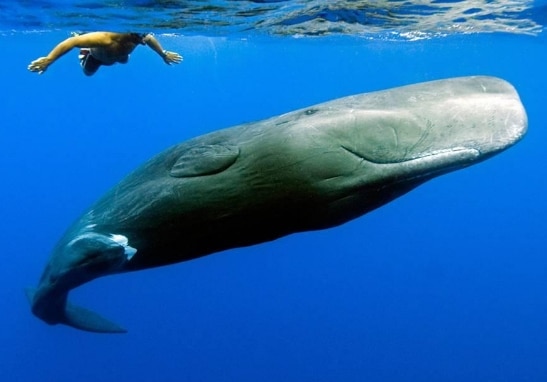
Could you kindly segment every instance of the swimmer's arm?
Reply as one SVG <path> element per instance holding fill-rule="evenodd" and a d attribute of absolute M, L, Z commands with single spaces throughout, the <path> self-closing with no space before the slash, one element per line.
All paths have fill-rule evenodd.
<path fill-rule="evenodd" d="M 155 38 L 152 34 L 148 34 L 143 38 L 143 42 L 161 57 L 164 61 L 168 65 L 180 63 L 184 58 L 177 53 L 164 50 L 159 42 Z"/>
<path fill-rule="evenodd" d="M 41 57 L 35 60 L 28 66 L 28 70 L 41 74 L 54 62 L 62 56 L 74 48 L 95 47 L 107 46 L 112 43 L 112 37 L 113 33 L 109 32 L 93 32 L 85 34 L 74 36 L 67 39 L 58 44 L 46 57 Z"/>

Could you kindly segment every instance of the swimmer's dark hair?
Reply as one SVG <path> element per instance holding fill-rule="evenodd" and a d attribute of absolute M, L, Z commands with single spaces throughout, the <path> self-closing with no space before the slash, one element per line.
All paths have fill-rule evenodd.
<path fill-rule="evenodd" d="M 144 46 L 144 42 L 143 39 L 150 33 L 126 33 L 132 38 L 133 42 L 134 42 L 138 44 L 143 44 Z"/>

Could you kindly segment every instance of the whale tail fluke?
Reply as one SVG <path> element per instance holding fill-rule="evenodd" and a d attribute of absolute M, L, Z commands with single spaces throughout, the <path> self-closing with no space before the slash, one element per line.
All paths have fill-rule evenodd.
<path fill-rule="evenodd" d="M 35 302 L 36 288 L 26 288 L 25 293 L 29 302 L 33 308 L 33 312 L 45 321 L 51 324 L 55 324 L 60 323 L 82 330 L 97 333 L 125 333 L 128 331 L 112 321 L 108 320 L 94 312 L 82 307 L 66 302 L 63 312 L 57 312 L 54 323 L 53 321 L 44 319 L 46 317 L 40 317 L 34 308 L 35 306 Z"/>

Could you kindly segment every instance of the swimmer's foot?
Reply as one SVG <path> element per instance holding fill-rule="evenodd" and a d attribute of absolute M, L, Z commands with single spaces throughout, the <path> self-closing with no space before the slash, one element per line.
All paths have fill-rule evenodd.
<path fill-rule="evenodd" d="M 81 48 L 79 54 L 78 58 L 82 67 L 84 67 L 88 56 L 90 52 L 90 49 L 88 48 Z"/>

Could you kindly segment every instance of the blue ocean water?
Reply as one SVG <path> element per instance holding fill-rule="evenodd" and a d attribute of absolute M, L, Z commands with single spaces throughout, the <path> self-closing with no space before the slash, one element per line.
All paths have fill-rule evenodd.
<path fill-rule="evenodd" d="M 532 32 L 478 30 L 474 33 L 436 33 L 433 25 L 426 39 L 388 38 L 377 31 L 365 35 L 341 28 L 317 37 L 242 28 L 221 30 L 195 24 L 188 30 L 149 25 L 166 49 L 182 53 L 184 62 L 170 68 L 144 46 L 135 50 L 128 64 L 102 68 L 90 79 L 82 74 L 75 51 L 64 56 L 41 76 L 27 71 L 29 62 L 45 54 L 73 30 L 92 28 L 92 21 L 72 17 L 71 24 L 46 7 L 35 28 L 13 18 L 2 26 L 0 57 L 2 91 L 0 142 L 2 236 L 0 360 L 0 381 L 542 381 L 547 380 L 547 262 L 544 218 L 547 214 L 544 148 L 547 139 L 544 98 L 546 37 L 538 25 Z M 97 335 L 62 326 L 49 327 L 32 315 L 22 288 L 36 284 L 51 250 L 62 233 L 86 208 L 136 166 L 172 144 L 225 127 L 265 118 L 334 98 L 435 79 L 476 74 L 500 76 L 517 88 L 528 114 L 529 132 L 515 147 L 483 163 L 435 179 L 387 205 L 352 222 L 330 230 L 297 234 L 253 247 L 232 250 L 177 265 L 98 279 L 73 291 L 70 298 L 124 325 L 130 332 L 124 335 Z M 121 10 L 111 16 L 109 2 L 86 6 L 114 30 Z M 534 8 L 514 17 L 522 19 L 530 13 L 539 25 L 545 18 L 544 4 L 536 2 Z M 147 2 L 135 0 L 133 11 Z"/>

